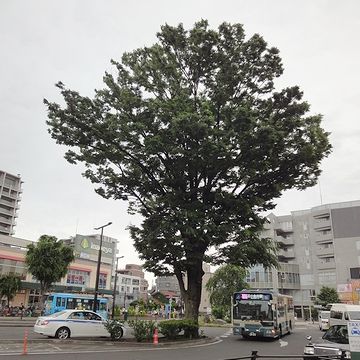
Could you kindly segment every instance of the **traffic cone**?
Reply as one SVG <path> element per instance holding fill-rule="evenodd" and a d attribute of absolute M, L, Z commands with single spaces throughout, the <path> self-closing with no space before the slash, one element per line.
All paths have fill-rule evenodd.
<path fill-rule="evenodd" d="M 27 348 L 28 334 L 28 330 L 26 329 L 25 331 L 23 345 L 23 353 L 21 354 L 26 355 L 27 353 Z"/>
<path fill-rule="evenodd" d="M 154 329 L 153 340 L 153 344 L 157 345 L 158 343 L 158 329 L 156 328 Z"/>

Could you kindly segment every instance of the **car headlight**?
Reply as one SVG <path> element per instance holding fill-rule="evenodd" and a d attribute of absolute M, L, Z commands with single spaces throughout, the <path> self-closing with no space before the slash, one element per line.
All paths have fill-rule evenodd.
<path fill-rule="evenodd" d="M 346 352 L 345 350 L 345 359 L 351 359 L 351 352 L 347 350 Z"/>
<path fill-rule="evenodd" d="M 305 346 L 304 350 L 304 354 L 310 355 L 314 355 L 314 347 L 312 346 Z"/>

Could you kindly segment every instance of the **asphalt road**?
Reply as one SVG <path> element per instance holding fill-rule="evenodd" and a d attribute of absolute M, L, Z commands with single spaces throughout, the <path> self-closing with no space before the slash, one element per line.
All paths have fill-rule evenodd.
<path fill-rule="evenodd" d="M 297 326 L 293 333 L 275 341 L 244 340 L 231 334 L 231 329 L 221 328 L 203 328 L 204 334 L 212 339 L 211 343 L 207 341 L 192 343 L 184 343 L 168 344 L 162 343 L 155 345 L 149 344 L 145 345 L 134 343 L 130 344 L 125 342 L 115 343 L 108 341 L 99 341 L 83 340 L 63 341 L 45 338 L 29 331 L 29 340 L 26 357 L 30 359 L 73 360 L 119 360 L 182 360 L 186 359 L 195 360 L 213 360 L 232 359 L 244 356 L 249 356 L 254 349 L 261 355 L 297 355 L 301 358 L 307 335 L 312 335 L 315 341 L 322 336 L 316 325 L 306 324 Z M 25 328 L 10 327 L 1 327 L 0 332 L 0 359 L 24 360 L 22 353 L 23 349 L 22 339 Z M 35 340 L 42 339 L 42 341 Z"/>

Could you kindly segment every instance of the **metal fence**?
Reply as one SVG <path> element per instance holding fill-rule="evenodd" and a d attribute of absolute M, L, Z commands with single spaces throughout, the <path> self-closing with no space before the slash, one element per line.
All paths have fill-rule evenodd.
<path fill-rule="evenodd" d="M 261 355 L 256 351 L 252 351 L 250 355 L 249 356 L 245 356 L 233 358 L 228 358 L 223 360 L 239 360 L 248 359 L 252 360 L 263 359 L 301 359 L 308 360 L 306 359 L 313 360 L 344 360 L 348 359 L 346 356 L 345 351 L 342 351 L 342 354 L 340 355 L 318 356 L 301 354 L 302 355 Z"/>

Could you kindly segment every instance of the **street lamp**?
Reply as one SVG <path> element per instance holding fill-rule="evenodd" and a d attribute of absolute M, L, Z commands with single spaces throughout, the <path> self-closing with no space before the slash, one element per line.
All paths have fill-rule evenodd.
<path fill-rule="evenodd" d="M 97 310 L 97 305 L 98 289 L 100 272 L 101 256 L 102 249 L 103 231 L 104 228 L 112 224 L 112 222 L 110 222 L 107 224 L 94 229 L 97 230 L 101 229 L 100 242 L 100 244 L 98 254 L 97 268 L 95 286 L 95 290 L 93 307 L 93 311 L 96 312 Z"/>
<path fill-rule="evenodd" d="M 116 292 L 117 279 L 118 261 L 120 259 L 125 257 L 123 256 L 119 256 L 121 257 L 117 257 L 116 261 L 115 276 L 114 283 L 113 296 L 112 313 L 112 319 L 114 319 L 115 306 Z"/>

